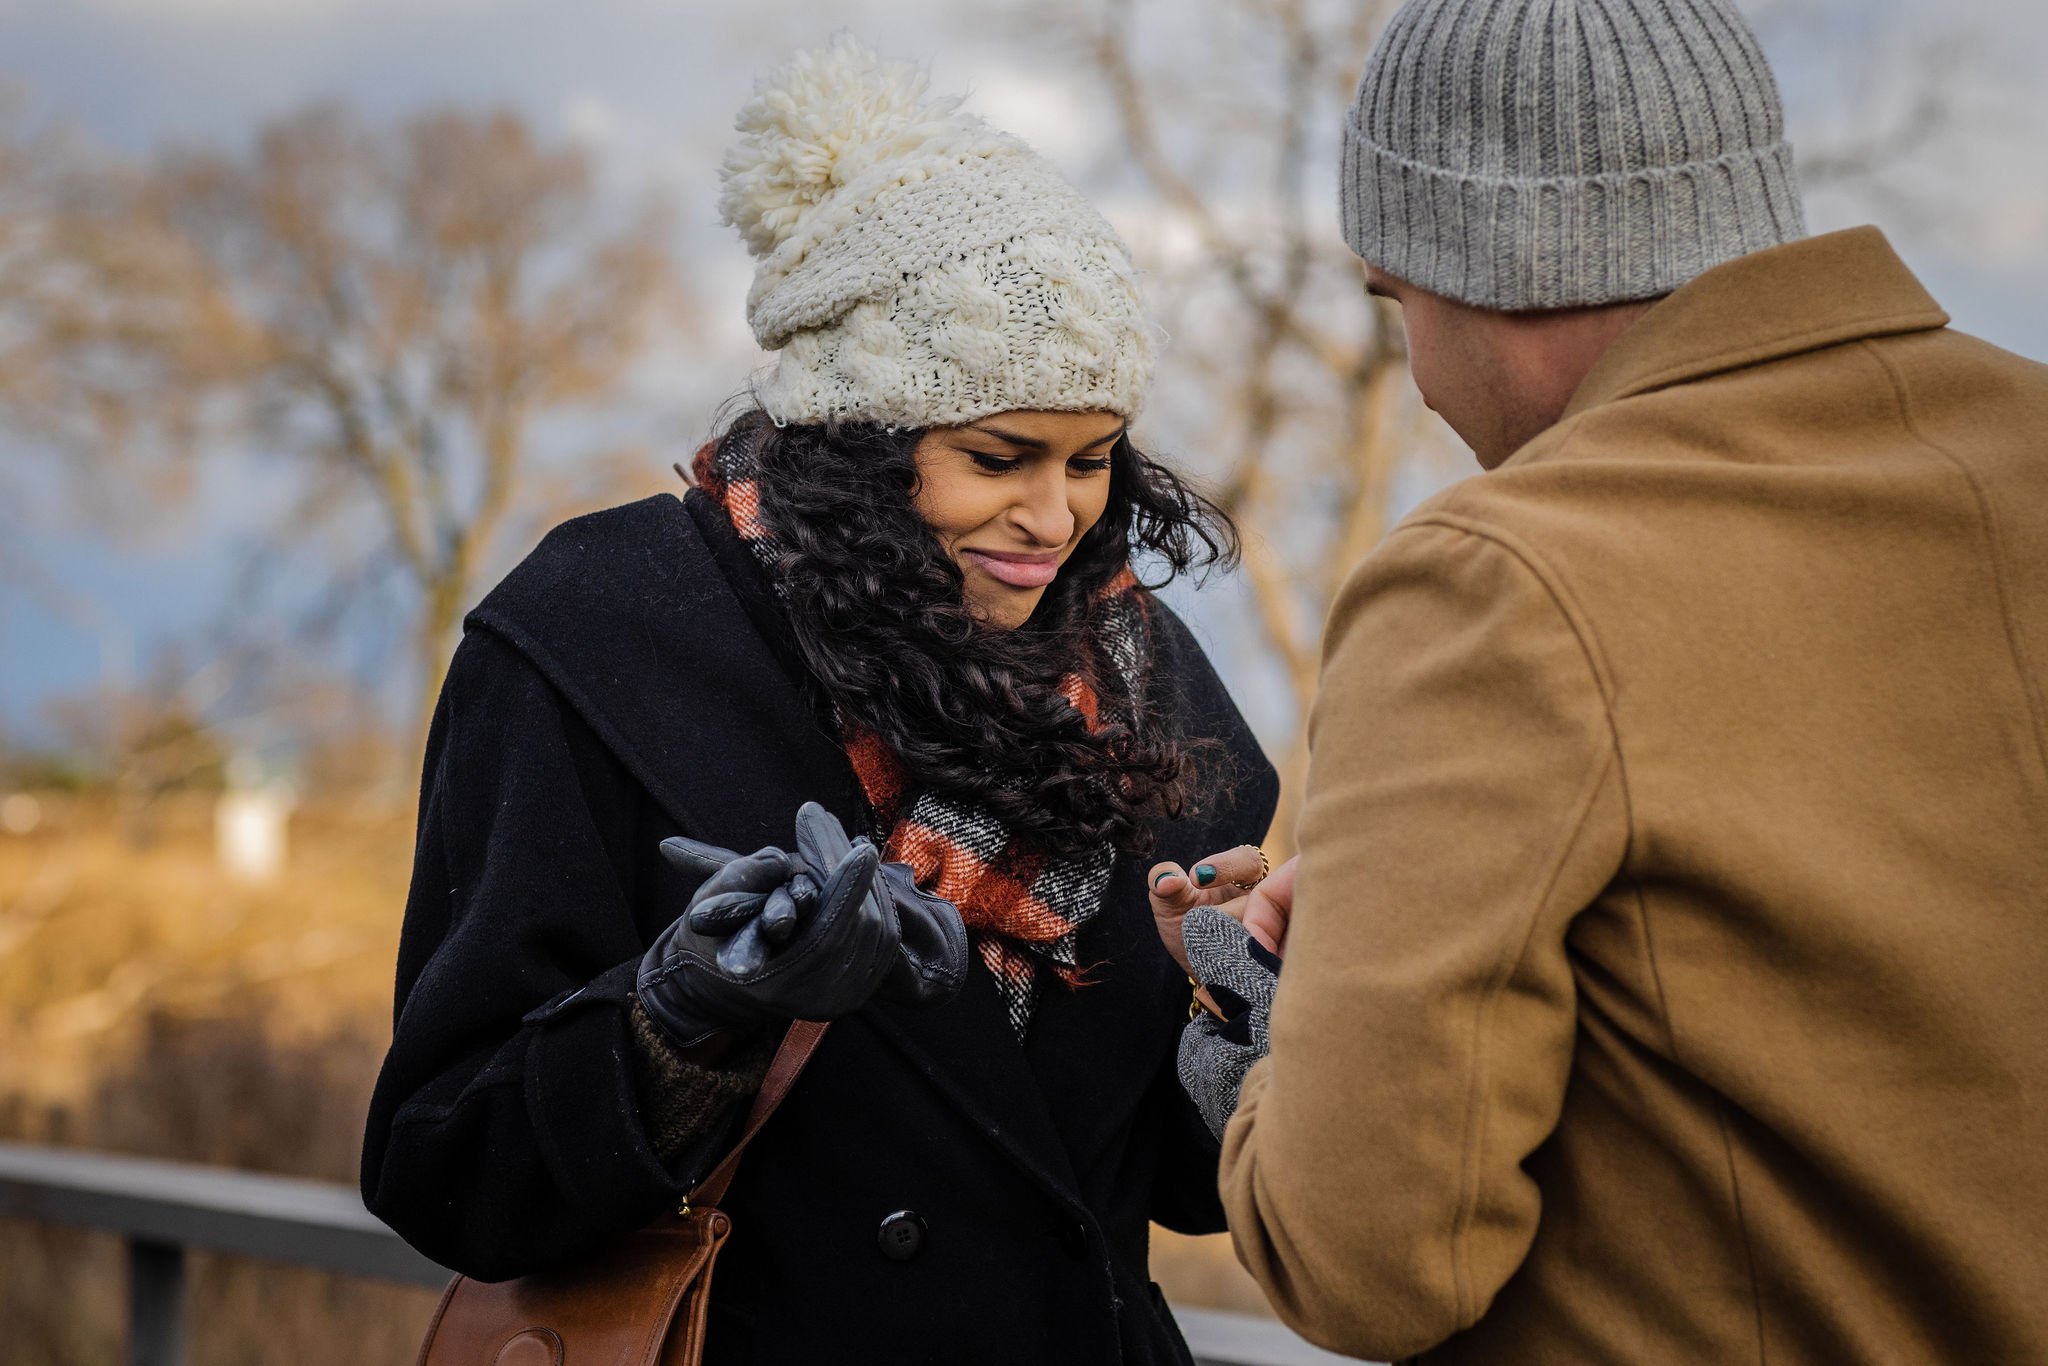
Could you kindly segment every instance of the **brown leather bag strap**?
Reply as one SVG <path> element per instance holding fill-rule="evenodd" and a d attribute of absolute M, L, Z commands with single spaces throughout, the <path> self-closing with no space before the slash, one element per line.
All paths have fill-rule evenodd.
<path fill-rule="evenodd" d="M 688 1196 L 689 1203 L 716 1206 L 722 1201 L 746 1148 L 788 1093 L 829 1027 L 823 1022 L 798 1021 L 792 1023 L 774 1057 L 761 1087 L 754 1100 L 739 1138 L 725 1158 Z"/>

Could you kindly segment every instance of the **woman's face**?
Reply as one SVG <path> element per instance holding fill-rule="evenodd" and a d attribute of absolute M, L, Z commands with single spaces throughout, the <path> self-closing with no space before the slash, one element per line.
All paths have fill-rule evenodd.
<path fill-rule="evenodd" d="M 913 499 L 916 509 L 963 574 L 968 605 L 985 623 L 1008 630 L 1024 623 L 1079 543 L 1104 513 L 1110 492 L 1110 454 L 1126 423 L 1114 414 L 1016 411 L 994 415 L 963 426 L 932 429 L 915 450 L 918 483 Z"/>

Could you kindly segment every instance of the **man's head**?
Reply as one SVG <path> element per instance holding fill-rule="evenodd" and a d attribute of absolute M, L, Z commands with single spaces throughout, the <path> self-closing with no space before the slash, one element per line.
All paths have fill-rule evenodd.
<path fill-rule="evenodd" d="M 1408 0 L 1391 21 L 1369 63 L 1346 127 L 1340 196 L 1345 237 L 1369 268 L 1369 284 L 1400 300 L 1408 318 L 1415 369 L 1426 396 L 1490 467 L 1557 418 L 1594 359 L 1652 302 L 1723 262 L 1804 236 L 1803 215 L 1777 89 L 1757 42 L 1730 0 Z"/>
<path fill-rule="evenodd" d="M 1411 372 L 1424 399 L 1474 452 L 1483 468 L 1491 470 L 1560 419 L 1591 366 L 1655 300 L 1577 309 L 1515 313 L 1484 309 L 1431 293 L 1368 265 L 1367 291 L 1400 304 L 1406 329 Z"/>

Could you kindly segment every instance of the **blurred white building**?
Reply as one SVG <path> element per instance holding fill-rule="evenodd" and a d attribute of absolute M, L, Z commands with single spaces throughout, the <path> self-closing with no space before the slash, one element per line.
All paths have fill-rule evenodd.
<path fill-rule="evenodd" d="M 270 883 L 282 876 L 288 855 L 289 820 L 296 805 L 296 791 L 288 781 L 265 774 L 263 764 L 251 754 L 237 754 L 228 765 L 227 784 L 215 806 L 216 859 L 220 867 L 233 881 L 254 885 Z"/>

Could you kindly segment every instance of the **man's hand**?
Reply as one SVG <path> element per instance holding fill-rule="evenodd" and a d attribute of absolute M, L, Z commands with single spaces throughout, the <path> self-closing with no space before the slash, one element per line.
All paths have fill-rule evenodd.
<path fill-rule="evenodd" d="M 1205 994 L 1226 1007 L 1222 1013 L 1196 1014 L 1183 1029 L 1177 1068 L 1182 1084 L 1219 1142 L 1237 1108 L 1247 1072 L 1269 1052 L 1271 1010 L 1277 988 L 1280 962 L 1255 941 L 1245 926 L 1219 906 L 1196 906 L 1184 919 L 1183 930 L 1194 976 L 1205 984 Z"/>
<path fill-rule="evenodd" d="M 1154 865 L 1148 874 L 1151 908 L 1163 943 L 1185 972 L 1189 966 L 1181 929 L 1183 916 L 1197 905 L 1215 905 L 1237 919 L 1269 951 L 1282 956 L 1292 907 L 1296 861 L 1291 859 L 1261 879 L 1262 857 L 1255 846 L 1241 846 L 1198 862 L 1191 872 L 1170 861 Z"/>

